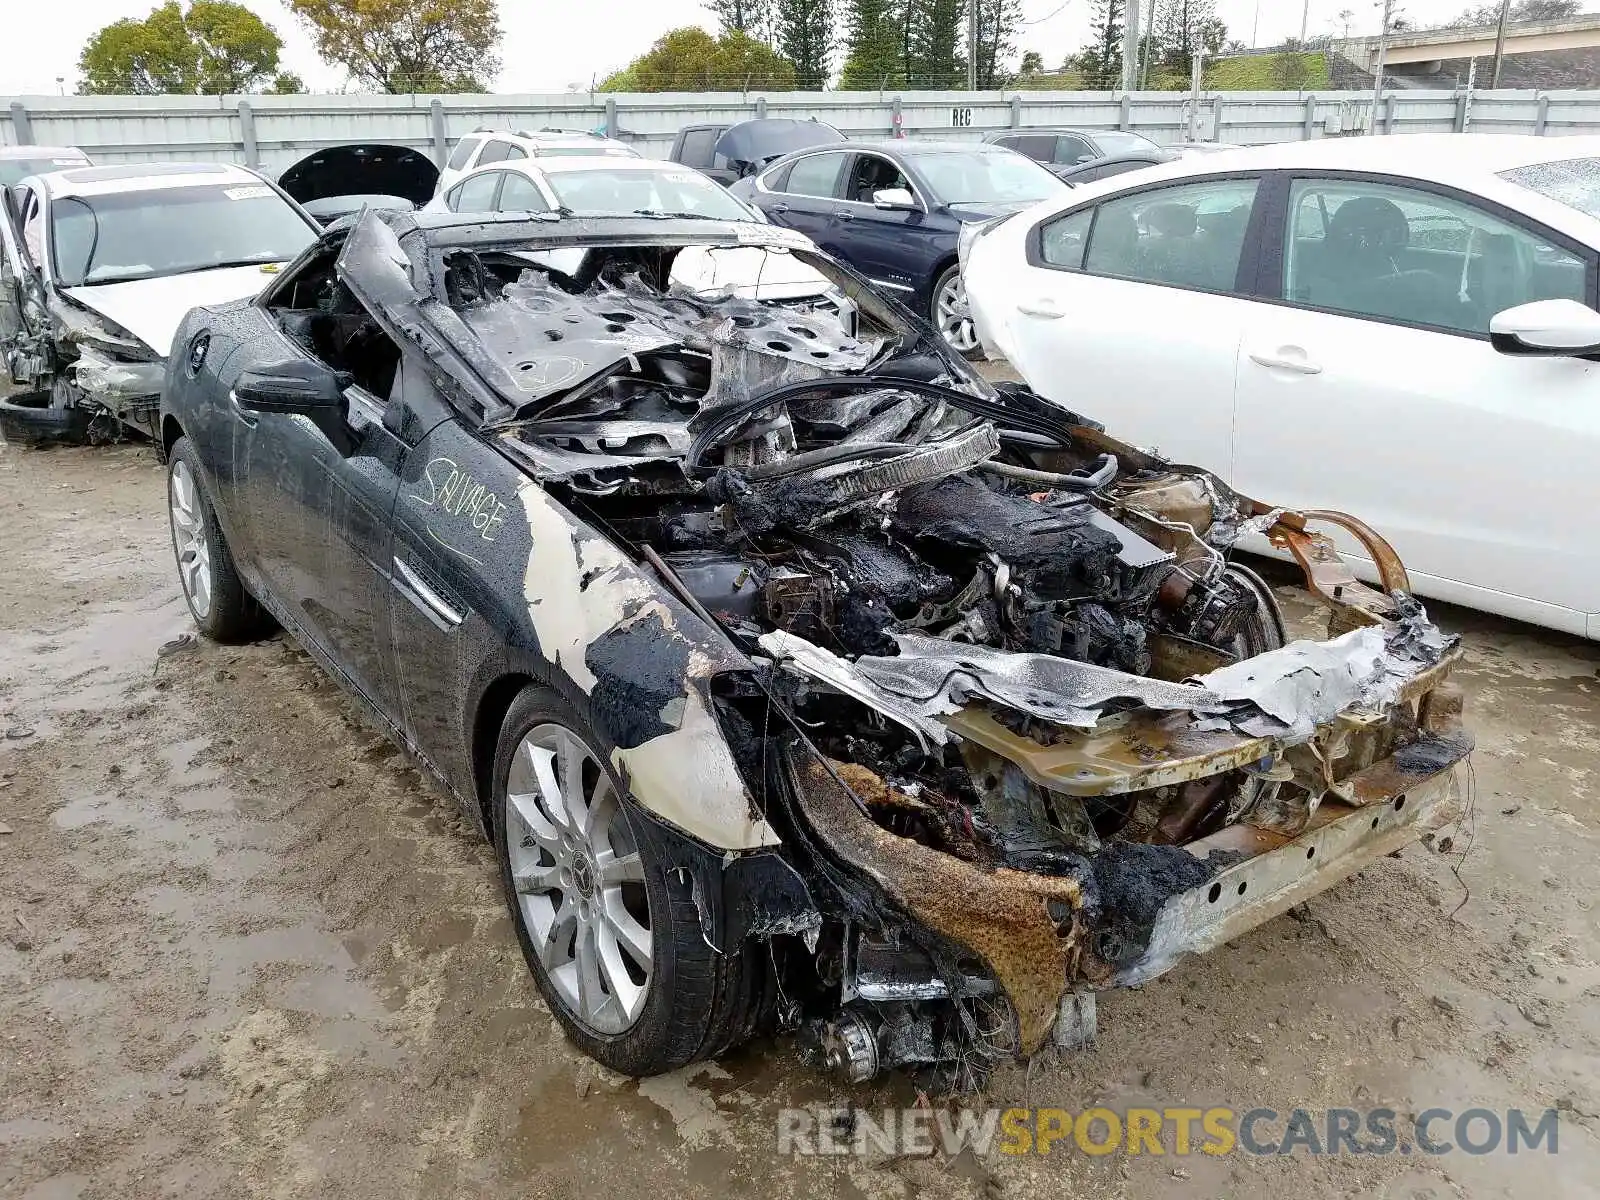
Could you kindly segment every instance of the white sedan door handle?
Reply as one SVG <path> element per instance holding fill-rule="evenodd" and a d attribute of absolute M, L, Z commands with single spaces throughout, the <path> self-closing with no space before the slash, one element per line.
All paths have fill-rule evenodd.
<path fill-rule="evenodd" d="M 1311 361 L 1299 347 L 1280 347 L 1276 354 L 1257 352 L 1249 353 L 1250 360 L 1262 367 L 1285 370 L 1307 375 L 1320 374 L 1323 369 L 1321 365 Z"/>
<path fill-rule="evenodd" d="M 1055 300 L 1046 297 L 1042 297 L 1029 302 L 1024 302 L 1017 305 L 1018 311 L 1023 314 L 1043 319 L 1058 319 L 1066 315 L 1065 312 Z"/>

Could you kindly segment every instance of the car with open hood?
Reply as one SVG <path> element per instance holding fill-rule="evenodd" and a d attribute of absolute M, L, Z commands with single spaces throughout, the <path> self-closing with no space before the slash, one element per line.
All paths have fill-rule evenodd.
<path fill-rule="evenodd" d="M 0 348 L 12 381 L 24 391 L 0 402 L 0 429 L 11 440 L 78 440 L 93 429 L 153 431 L 160 389 L 174 332 L 190 307 L 252 296 L 316 237 L 318 226 L 275 186 L 246 168 L 223 164 L 174 162 L 70 169 L 29 176 L 5 191 L 0 231 Z"/>
<path fill-rule="evenodd" d="M 368 206 L 405 212 L 425 204 L 433 197 L 439 181 L 440 170 L 427 155 L 411 147 L 381 143 L 353 143 L 318 149 L 294 163 L 279 175 L 279 186 L 325 227 Z"/>
<path fill-rule="evenodd" d="M 1097 990 L 1144 982 L 1279 913 L 1453 817 L 1456 765 L 1473 746 L 1450 675 L 1460 647 L 1428 620 L 1380 536 L 1342 513 L 1287 511 L 1237 493 L 1215 474 L 1139 450 L 1018 385 L 987 384 L 927 326 L 794 232 L 760 222 L 369 212 L 324 236 L 255 300 L 193 310 L 179 330 L 160 410 L 172 532 L 181 590 L 201 631 L 220 640 L 254 637 L 275 617 L 436 777 L 493 846 L 516 938 L 551 1011 L 582 1049 L 612 1069 L 642 1076 L 713 1056 L 765 1029 L 798 1028 L 800 1049 L 858 1081 L 891 1067 L 970 1087 L 994 1064 L 1092 1036 Z M 860 305 L 853 336 L 827 313 L 671 289 L 672 261 L 687 249 L 727 246 L 798 255 Z M 1327 639 L 1288 642 L 1275 594 L 1230 554 L 1246 531 L 1263 531 L 1301 560 Z M 1320 528 L 1353 529 L 1385 567 L 1381 589 L 1356 582 Z M 583 250 L 572 272 L 530 265 L 527 255 Z"/>

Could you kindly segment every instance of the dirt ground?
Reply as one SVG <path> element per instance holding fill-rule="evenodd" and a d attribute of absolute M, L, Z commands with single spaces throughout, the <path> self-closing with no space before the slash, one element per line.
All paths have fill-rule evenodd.
<path fill-rule="evenodd" d="M 914 1098 L 895 1080 L 852 1092 L 798 1064 L 786 1039 L 670 1077 L 635 1083 L 598 1069 L 564 1041 L 524 971 L 488 852 L 309 660 L 282 636 L 244 649 L 198 643 L 160 652 L 190 628 L 170 559 L 162 473 L 147 447 L 39 452 L 0 448 L 0 1189 L 4 1198 L 606 1196 L 1083 1197 L 1575 1197 L 1600 1195 L 1600 870 L 1600 647 L 1445 608 L 1435 615 L 1468 636 L 1464 679 L 1476 731 L 1473 832 L 1450 856 L 1416 845 L 1237 942 L 1146 987 L 1102 997 L 1097 1045 L 1000 1074 L 972 1105 L 1323 1107 L 1561 1109 L 1559 1153 L 1317 1158 L 1006 1157 L 805 1159 L 775 1153 L 780 1107 L 855 1102 L 871 1110 Z"/>

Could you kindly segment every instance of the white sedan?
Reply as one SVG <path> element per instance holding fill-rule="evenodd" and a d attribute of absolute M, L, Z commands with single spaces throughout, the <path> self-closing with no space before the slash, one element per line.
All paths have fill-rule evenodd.
<path fill-rule="evenodd" d="M 1077 189 L 1070 196 L 972 231 L 962 245 L 968 300 L 985 348 L 1010 360 L 1035 390 L 1179 461 L 1223 464 L 1240 491 L 1291 505 L 1358 512 L 1395 544 L 1420 594 L 1600 639 L 1600 560 L 1594 523 L 1600 491 L 1600 138 L 1431 135 L 1312 141 L 1193 158 Z"/>
<path fill-rule="evenodd" d="M 699 172 L 668 161 L 596 156 L 509 161 L 471 171 L 426 205 L 428 211 L 481 212 L 554 212 L 573 217 L 684 216 L 732 222 L 765 222 L 763 215 Z M 828 295 L 835 305 L 841 301 L 827 279 L 783 250 L 753 245 L 748 247 L 687 248 L 674 259 L 671 282 L 696 293 L 724 292 L 762 301 L 804 301 Z M 574 275 L 585 251 L 555 251 L 535 256 L 543 264 Z"/>

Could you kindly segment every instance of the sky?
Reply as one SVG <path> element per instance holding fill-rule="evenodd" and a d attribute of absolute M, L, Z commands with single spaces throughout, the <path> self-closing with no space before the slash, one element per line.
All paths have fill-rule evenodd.
<path fill-rule="evenodd" d="M 667 29 L 696 23 L 712 29 L 712 19 L 698 0 L 501 0 L 503 66 L 495 90 L 513 93 L 561 92 L 577 84 L 583 89 L 640 54 Z M 0 95 L 42 95 L 76 91 L 76 60 L 87 37 L 108 22 L 155 7 L 155 0 L 6 0 L 6 36 L 0 40 Z M 1038 50 L 1051 68 L 1087 41 L 1091 0 L 1024 0 L 1025 27 L 1018 48 Z M 345 74 L 320 62 L 302 29 L 281 0 L 241 0 L 276 30 L 285 43 L 282 66 L 299 74 L 313 91 L 347 90 Z M 1268 46 L 1300 33 L 1302 0 L 1218 0 L 1218 12 L 1235 38 Z M 1339 11 L 1352 10 L 1352 37 L 1377 32 L 1381 8 L 1371 0 L 1310 0 L 1309 33 L 1343 33 Z M 1469 4 L 1469 0 L 1399 0 L 1399 10 L 1416 26 L 1447 20 Z"/>

